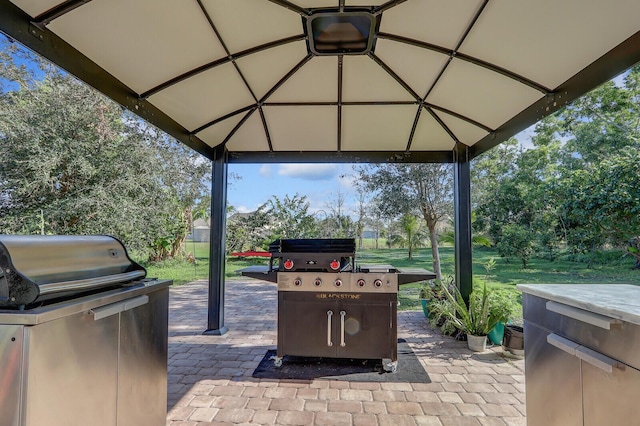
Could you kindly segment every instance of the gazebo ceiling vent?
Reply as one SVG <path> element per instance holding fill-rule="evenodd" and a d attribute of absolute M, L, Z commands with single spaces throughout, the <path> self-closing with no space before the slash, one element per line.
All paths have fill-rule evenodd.
<path fill-rule="evenodd" d="M 306 28 L 308 36 L 310 51 L 317 55 L 325 56 L 336 55 L 362 55 L 370 52 L 374 43 L 374 34 L 376 27 L 376 17 L 368 12 L 354 12 L 322 11 L 311 14 L 306 20 Z"/>

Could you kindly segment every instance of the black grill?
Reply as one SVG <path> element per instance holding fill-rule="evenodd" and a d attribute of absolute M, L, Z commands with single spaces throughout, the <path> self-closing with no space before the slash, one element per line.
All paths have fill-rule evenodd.
<path fill-rule="evenodd" d="M 379 358 L 386 359 L 384 368 L 394 371 L 397 364 L 397 318 L 398 285 L 435 278 L 434 274 L 423 269 L 404 272 L 390 265 L 355 265 L 355 239 L 279 239 L 270 244 L 269 249 L 272 256 L 269 266 L 245 268 L 241 274 L 278 283 L 278 337 L 276 365 L 281 365 L 284 355 L 364 359 Z"/>
<path fill-rule="evenodd" d="M 279 239 L 269 244 L 269 252 L 271 253 L 270 270 L 284 272 L 346 272 L 355 270 L 355 239 Z M 287 261 L 291 262 L 292 267 L 288 266 Z"/>

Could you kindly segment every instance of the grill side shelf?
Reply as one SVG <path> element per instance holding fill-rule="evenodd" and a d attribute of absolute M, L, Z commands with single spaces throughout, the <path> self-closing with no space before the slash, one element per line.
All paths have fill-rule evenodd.
<path fill-rule="evenodd" d="M 277 282 L 277 269 L 271 271 L 268 265 L 256 265 L 254 266 L 250 266 L 246 268 L 239 270 L 242 276 L 245 276 L 256 279 L 263 280 L 275 283 Z"/>
<path fill-rule="evenodd" d="M 431 280 L 436 279 L 436 274 L 432 272 L 425 269 L 417 268 L 403 268 L 398 270 L 398 284 L 400 285 L 413 283 L 421 281 Z"/>

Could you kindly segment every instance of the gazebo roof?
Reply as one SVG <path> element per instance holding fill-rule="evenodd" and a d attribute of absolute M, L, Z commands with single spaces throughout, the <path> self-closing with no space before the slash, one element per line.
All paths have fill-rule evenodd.
<path fill-rule="evenodd" d="M 212 159 L 214 147 L 225 144 L 232 162 L 345 161 L 451 161 L 455 144 L 467 145 L 473 158 L 640 61 L 640 3 L 636 0 L 591 1 L 573 0 L 514 1 L 510 0 L 225 0 L 0 0 L 0 30 L 56 63 L 163 130 Z"/>

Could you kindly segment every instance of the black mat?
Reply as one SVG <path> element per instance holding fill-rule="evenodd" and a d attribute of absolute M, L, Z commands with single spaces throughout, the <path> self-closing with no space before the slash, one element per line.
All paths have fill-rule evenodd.
<path fill-rule="evenodd" d="M 275 367 L 272 357 L 276 355 L 276 350 L 269 350 L 253 373 L 253 377 L 271 379 L 288 379 L 307 380 L 318 379 L 339 380 L 361 382 L 397 382 L 430 383 L 430 378 L 409 346 L 403 339 L 398 339 L 398 363 L 396 372 L 384 372 L 381 359 L 345 359 L 285 356 L 281 367 Z"/>

